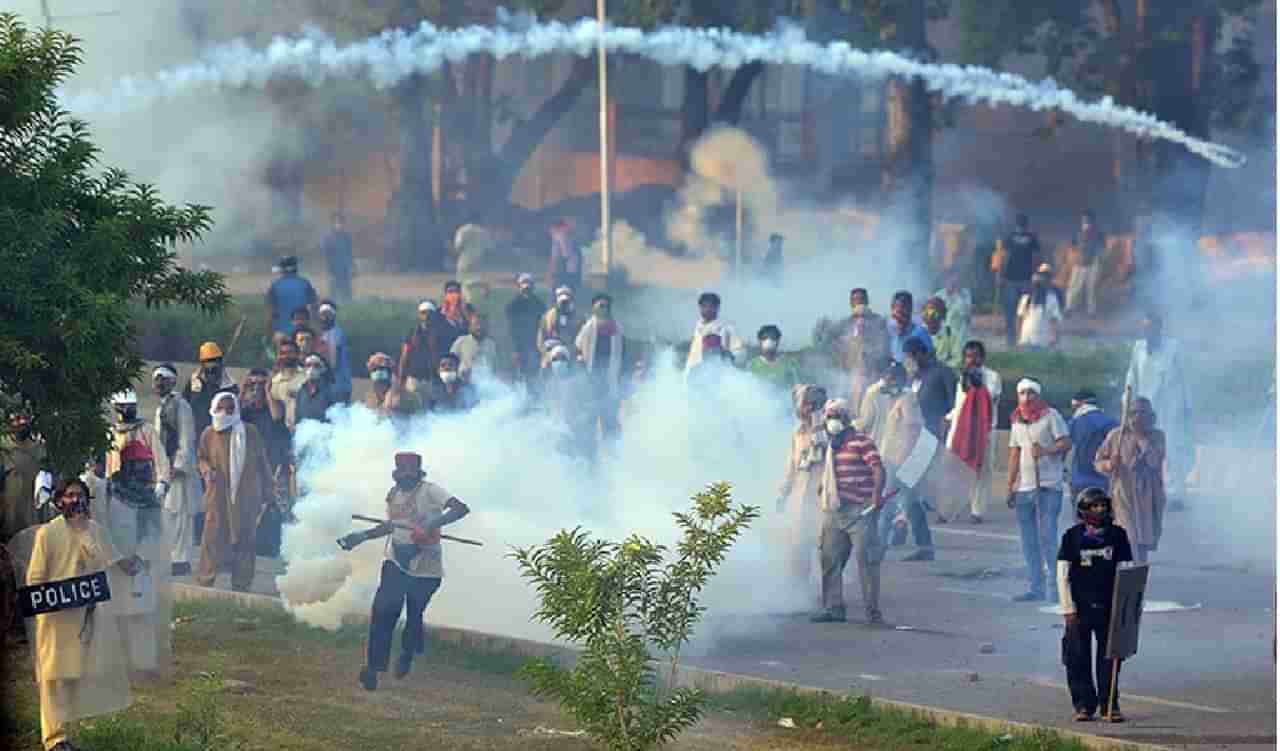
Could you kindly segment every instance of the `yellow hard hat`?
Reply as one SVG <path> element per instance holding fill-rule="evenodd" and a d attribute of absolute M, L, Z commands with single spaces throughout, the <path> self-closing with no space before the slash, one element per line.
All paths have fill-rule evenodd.
<path fill-rule="evenodd" d="M 210 341 L 202 344 L 199 349 L 198 359 L 201 363 L 209 360 L 220 359 L 223 357 L 223 353 L 217 343 Z"/>

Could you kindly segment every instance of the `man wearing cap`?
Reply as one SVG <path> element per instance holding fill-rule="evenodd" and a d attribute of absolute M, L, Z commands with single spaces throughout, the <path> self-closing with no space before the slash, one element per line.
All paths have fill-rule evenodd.
<path fill-rule="evenodd" d="M 704 292 L 698 297 L 699 319 L 695 325 L 686 362 L 686 379 L 693 368 L 702 362 L 707 349 L 707 344 L 712 343 L 734 363 L 743 363 L 746 351 L 745 343 L 737 333 L 733 325 L 720 319 L 721 300 L 718 294 L 711 292 Z"/>
<path fill-rule="evenodd" d="M 436 368 L 440 359 L 449 349 L 441 349 L 444 332 L 448 325 L 432 300 L 422 300 L 417 307 L 417 323 L 403 341 L 397 375 L 400 386 L 411 393 L 426 393 L 435 379 Z"/>
<path fill-rule="evenodd" d="M 152 370 L 153 391 L 160 400 L 155 412 L 154 427 L 162 449 L 156 457 L 157 494 L 160 498 L 165 517 L 166 538 L 171 550 L 173 576 L 190 575 L 193 543 L 193 517 L 200 509 L 201 495 L 195 455 L 196 440 L 195 423 L 190 405 L 175 389 L 178 375 L 173 363 L 164 363 Z"/>
<path fill-rule="evenodd" d="M 256 428 L 242 422 L 237 395 L 223 391 L 216 396 L 211 407 L 212 424 L 200 437 L 197 450 L 197 464 L 203 478 L 206 519 L 198 566 L 194 579 L 200 586 L 213 587 L 219 569 L 231 569 L 231 587 L 237 591 L 249 591 L 254 575 L 256 556 L 256 533 L 261 516 L 273 491 L 264 442 Z"/>
<path fill-rule="evenodd" d="M 1071 448 L 1070 434 L 1062 416 L 1041 397 L 1042 385 L 1032 378 L 1023 378 L 1016 386 L 1018 405 L 1011 417 L 1008 466 L 1008 507 L 1016 511 L 1029 584 L 1029 591 L 1013 599 L 1018 602 L 1040 601 L 1046 598 L 1045 582 L 1046 569 L 1054 567 L 1057 539 L 1057 522 L 1061 507 L 1064 458 Z"/>
<path fill-rule="evenodd" d="M 1069 422 L 1069 433 L 1073 453 L 1070 464 L 1070 483 L 1069 497 L 1073 499 L 1086 489 L 1092 487 L 1106 489 L 1109 485 L 1109 479 L 1095 468 L 1095 458 L 1098 450 L 1110 431 L 1119 426 L 1119 422 L 1100 408 L 1095 393 L 1089 390 L 1081 390 L 1074 395 L 1071 402 L 1072 416 Z"/>
<path fill-rule="evenodd" d="M 425 481 L 421 454 L 403 452 L 395 454 L 394 485 L 386 496 L 387 522 L 367 531 L 352 533 L 337 542 L 346 551 L 368 540 L 387 537 L 379 585 L 372 604 L 366 663 L 359 676 L 360 684 L 368 691 L 376 690 L 379 673 L 387 671 L 393 632 L 403 610 L 406 616 L 406 625 L 394 674 L 396 678 L 403 678 L 409 673 L 414 656 L 424 653 L 424 611 L 440 585 L 443 573 L 440 529 L 465 517 L 470 511 L 468 506 L 439 485 Z"/>
<path fill-rule="evenodd" d="M 213 395 L 220 391 L 238 391 L 238 387 L 224 366 L 222 350 L 215 341 L 203 342 L 198 351 L 198 359 L 200 367 L 192 372 L 188 383 L 183 387 L 182 396 L 189 404 L 193 412 L 195 435 L 199 436 L 210 423 L 208 413 Z"/>
<path fill-rule="evenodd" d="M 280 276 L 272 282 L 265 296 L 268 331 L 291 338 L 293 332 L 290 317 L 295 309 L 302 306 L 312 307 L 317 303 L 318 296 L 310 281 L 298 275 L 298 262 L 296 256 L 288 256 L 280 259 L 278 269 Z"/>
<path fill-rule="evenodd" d="M 345 217 L 341 211 L 334 211 L 331 216 L 332 229 L 323 239 L 321 249 L 326 261 L 330 293 L 335 300 L 345 303 L 352 301 L 352 279 L 354 263 L 351 236 L 345 229 Z"/>
<path fill-rule="evenodd" d="M 818 623 L 845 622 L 846 612 L 843 590 L 843 572 L 851 554 L 856 557 L 864 607 L 868 621 L 873 624 L 884 623 L 879 609 L 880 567 L 883 551 L 877 532 L 885 476 L 880 455 L 872 440 L 853 425 L 847 400 L 831 399 L 823 408 L 824 426 L 830 439 L 818 493 L 823 518 L 820 536 L 823 610 L 810 620 Z"/>
<path fill-rule="evenodd" d="M 318 309 L 318 317 L 321 328 L 321 338 L 325 345 L 325 356 L 332 366 L 333 387 L 335 401 L 350 404 L 352 392 L 352 371 L 349 348 L 345 332 L 337 323 L 338 308 L 337 303 L 331 300 L 322 300 Z"/>
<path fill-rule="evenodd" d="M 583 323 L 583 318 L 577 313 L 573 290 L 565 285 L 556 289 L 554 295 L 555 301 L 554 306 L 543 314 L 535 339 L 537 350 L 545 355 L 548 351 L 547 340 L 557 340 L 561 342 L 573 342 Z"/>
<path fill-rule="evenodd" d="M 520 273 L 516 278 L 517 295 L 505 308 L 511 340 L 513 365 L 519 378 L 530 384 L 536 383 L 540 357 L 537 342 L 539 322 L 546 308 L 545 302 L 534 293 L 534 279 L 530 273 Z"/>
<path fill-rule="evenodd" d="M 1056 346 L 1063 314 L 1057 291 L 1050 286 L 1051 267 L 1043 262 L 1032 277 L 1032 283 L 1027 293 L 1022 296 L 1017 309 L 1019 324 L 1018 346 L 1028 349 L 1038 350 Z"/>

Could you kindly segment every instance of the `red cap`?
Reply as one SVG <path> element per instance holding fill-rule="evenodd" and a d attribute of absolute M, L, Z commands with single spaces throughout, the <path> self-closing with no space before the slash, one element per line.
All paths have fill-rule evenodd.
<path fill-rule="evenodd" d="M 422 459 L 421 455 L 413 452 L 400 452 L 395 455 L 395 473 L 422 473 Z"/>

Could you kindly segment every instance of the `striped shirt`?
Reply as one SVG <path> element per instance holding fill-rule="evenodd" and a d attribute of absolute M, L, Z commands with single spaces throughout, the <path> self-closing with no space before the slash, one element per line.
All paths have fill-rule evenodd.
<path fill-rule="evenodd" d="M 869 436 L 853 429 L 841 447 L 832 446 L 833 466 L 838 496 L 842 507 L 849 505 L 865 505 L 871 502 L 875 486 L 874 468 L 881 466 L 881 458 L 875 445 Z"/>

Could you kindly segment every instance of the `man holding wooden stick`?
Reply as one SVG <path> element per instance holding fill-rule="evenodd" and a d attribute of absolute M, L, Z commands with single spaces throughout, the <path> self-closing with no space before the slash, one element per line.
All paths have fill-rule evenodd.
<path fill-rule="evenodd" d="M 367 664 L 360 674 L 360 684 L 369 692 L 377 688 L 377 674 L 387 670 L 394 630 L 402 609 L 406 611 L 406 626 L 394 675 L 401 679 L 409 673 L 414 655 L 424 652 L 424 633 L 423 614 L 431 598 L 440 586 L 443 573 L 440 529 L 467 516 L 470 508 L 443 488 L 425 480 L 421 454 L 403 452 L 395 454 L 394 487 L 386 494 L 387 520 L 368 531 L 351 533 L 337 542 L 345 550 L 350 550 L 364 541 L 388 536 L 379 585 L 373 601 L 367 651 Z"/>

